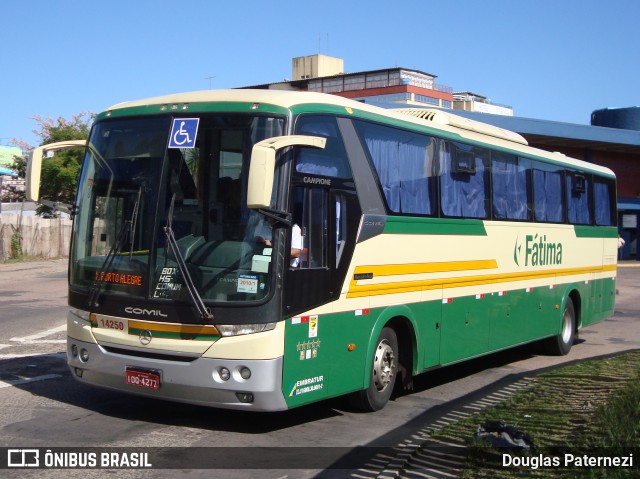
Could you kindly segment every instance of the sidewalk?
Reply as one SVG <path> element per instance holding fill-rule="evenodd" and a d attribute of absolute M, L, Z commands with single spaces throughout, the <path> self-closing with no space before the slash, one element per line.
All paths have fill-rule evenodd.
<path fill-rule="evenodd" d="M 640 261 L 634 260 L 619 260 L 618 263 L 618 268 L 635 267 L 640 267 Z"/>
<path fill-rule="evenodd" d="M 60 271 L 65 271 L 68 267 L 68 258 L 58 258 L 56 259 L 42 260 L 12 261 L 0 262 L 0 274 L 4 273 L 26 271 L 39 271 L 43 272 Z"/>

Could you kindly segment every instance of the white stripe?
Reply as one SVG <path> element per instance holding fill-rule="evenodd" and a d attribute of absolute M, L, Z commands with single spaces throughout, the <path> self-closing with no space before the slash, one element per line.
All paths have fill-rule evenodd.
<path fill-rule="evenodd" d="M 4 388 L 19 385 L 40 381 L 45 380 L 57 378 L 62 376 L 56 374 L 51 374 L 47 375 L 39 376 L 33 378 L 29 378 L 17 380 L 0 381 L 0 388 Z"/>
<path fill-rule="evenodd" d="M 0 355 L 0 360 L 11 359 L 18 359 L 30 357 L 47 357 L 47 356 L 55 358 L 61 357 L 66 357 L 66 352 L 58 352 L 56 353 L 38 353 L 36 354 L 32 353 L 12 354 L 8 354 Z"/>
<path fill-rule="evenodd" d="M 62 344 L 67 342 L 67 340 L 65 339 L 53 340 L 44 339 L 40 340 L 26 340 L 20 341 L 21 345 L 38 344 Z"/>
<path fill-rule="evenodd" d="M 65 331 L 67 326 L 66 324 L 43 332 L 28 336 L 20 338 L 11 338 L 10 341 L 28 343 L 36 341 L 40 339 L 60 332 Z M 65 340 L 61 340 L 64 342 Z"/>

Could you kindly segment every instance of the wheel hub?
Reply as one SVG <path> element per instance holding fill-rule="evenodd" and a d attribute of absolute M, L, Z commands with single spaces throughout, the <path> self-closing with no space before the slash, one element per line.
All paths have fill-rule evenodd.
<path fill-rule="evenodd" d="M 373 370 L 375 385 L 378 391 L 384 390 L 390 383 L 395 373 L 396 364 L 395 363 L 395 356 L 393 350 L 386 340 L 379 344 L 375 354 Z"/>

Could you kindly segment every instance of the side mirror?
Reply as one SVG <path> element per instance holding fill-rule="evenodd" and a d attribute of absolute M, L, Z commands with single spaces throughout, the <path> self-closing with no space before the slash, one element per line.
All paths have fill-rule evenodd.
<path fill-rule="evenodd" d="M 270 138 L 259 142 L 254 145 L 251 156 L 248 181 L 247 200 L 247 206 L 252 209 L 269 208 L 271 204 L 275 165 L 275 160 L 277 151 L 288 146 L 306 146 L 324 149 L 326 144 L 326 138 L 300 135 L 290 135 Z"/>
<path fill-rule="evenodd" d="M 25 195 L 27 200 L 37 202 L 39 198 L 40 181 L 41 177 L 42 160 L 44 153 L 52 152 L 63 149 L 77 147 L 85 147 L 88 140 L 68 140 L 44 145 L 36 148 L 31 152 L 31 156 L 27 165 Z"/>

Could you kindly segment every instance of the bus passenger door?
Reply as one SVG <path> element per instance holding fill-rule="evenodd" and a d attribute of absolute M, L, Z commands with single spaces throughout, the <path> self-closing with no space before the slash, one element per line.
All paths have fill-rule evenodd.
<path fill-rule="evenodd" d="M 329 214 L 330 210 L 329 195 L 329 190 L 324 188 L 317 188 L 295 187 L 293 193 L 293 225 L 289 239 L 293 253 L 297 241 L 300 241 L 300 251 L 297 257 L 292 254 L 286 274 L 285 287 L 285 315 L 295 314 L 325 303 L 335 296 L 336 292 L 331 286 L 331 270 L 329 246 Z M 295 239 L 298 234 L 302 235 L 300 239 Z"/>
<path fill-rule="evenodd" d="M 324 381 L 322 390 L 317 392 L 316 399 L 323 393 L 331 396 L 353 391 L 362 387 L 362 377 L 344 372 L 362 370 L 367 351 L 363 345 L 367 344 L 370 328 L 365 317 L 355 315 L 353 311 L 310 315 L 306 313 L 314 308 L 338 299 L 353 252 L 360 214 L 360 210 L 355 192 L 347 190 L 332 190 L 327 188 L 298 186 L 293 189 L 293 222 L 300 227 L 302 235 L 302 250 L 297 262 L 292 257 L 290 266 L 285 270 L 284 297 L 284 315 L 294 317 L 286 331 L 285 348 L 285 385 L 293 384 L 296 380 L 312 377 L 323 377 Z M 347 348 L 351 343 L 361 346 L 355 350 Z M 299 404 L 296 398 L 288 400 L 293 404 Z"/>

